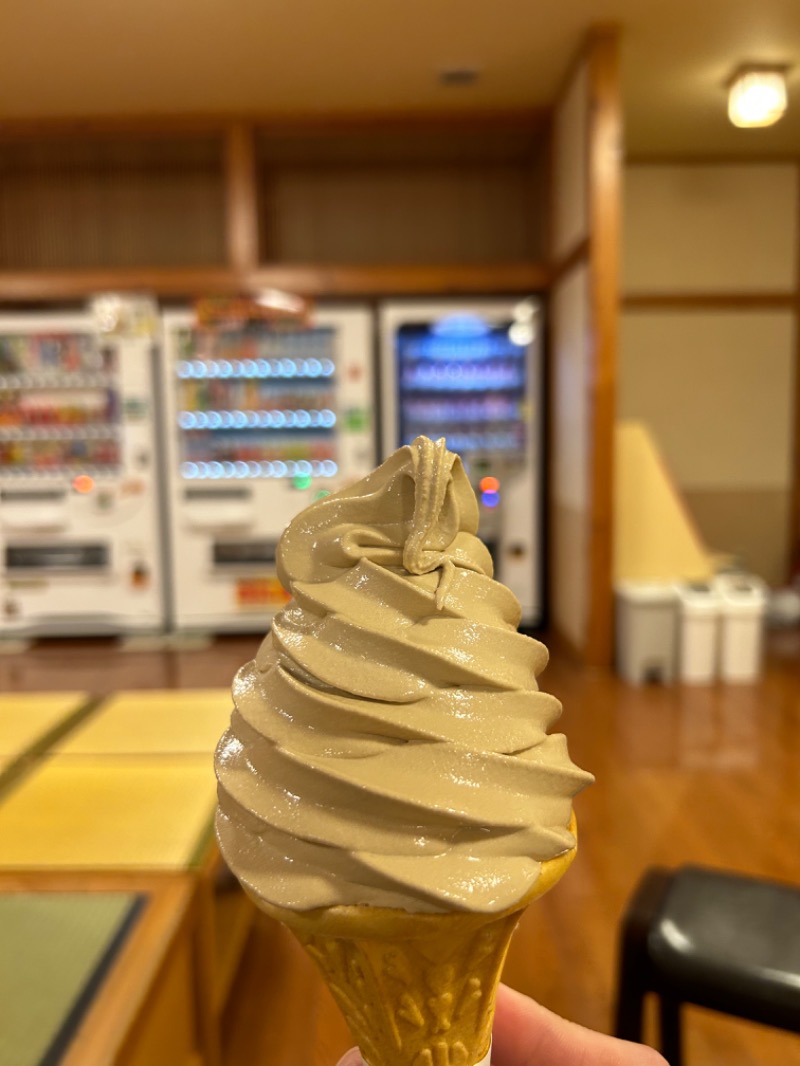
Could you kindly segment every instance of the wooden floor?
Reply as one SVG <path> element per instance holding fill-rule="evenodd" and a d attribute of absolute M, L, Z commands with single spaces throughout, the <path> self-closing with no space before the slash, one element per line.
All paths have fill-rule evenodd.
<path fill-rule="evenodd" d="M 800 882 L 800 634 L 773 635 L 766 677 L 755 686 L 629 688 L 607 672 L 577 666 L 556 655 L 540 681 L 564 703 L 563 725 L 574 761 L 595 773 L 598 782 L 576 800 L 581 844 L 578 859 L 564 881 L 526 913 L 513 942 L 505 974 L 506 981 L 571 1019 L 601 1030 L 609 1030 L 613 991 L 616 928 L 623 906 L 644 868 L 692 861 Z M 225 1066 L 333 1066 L 350 1042 L 341 1018 L 307 958 L 285 931 L 266 919 L 259 921 L 248 947 L 226 1021 L 227 1041 Z M 0 689 L 84 689 L 100 694 L 123 688 L 226 686 L 237 666 L 253 655 L 258 638 L 225 638 L 204 651 L 121 653 L 112 644 L 46 643 L 18 657 L 0 656 Z M 688 1011 L 687 1066 L 792 1066 L 800 1063 L 800 1038 L 695 1010 Z"/>

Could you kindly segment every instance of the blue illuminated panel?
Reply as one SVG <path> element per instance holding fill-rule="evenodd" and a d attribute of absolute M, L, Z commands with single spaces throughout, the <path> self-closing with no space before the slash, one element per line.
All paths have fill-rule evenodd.
<path fill-rule="evenodd" d="M 452 315 L 433 323 L 404 324 L 399 328 L 396 336 L 399 400 L 399 427 L 401 443 L 408 443 L 421 434 L 435 438 L 446 436 L 449 449 L 468 455 L 474 453 L 518 456 L 524 451 L 526 443 L 525 405 L 527 384 L 527 347 L 516 344 L 508 337 L 510 322 L 501 324 L 490 323 L 475 315 Z"/>

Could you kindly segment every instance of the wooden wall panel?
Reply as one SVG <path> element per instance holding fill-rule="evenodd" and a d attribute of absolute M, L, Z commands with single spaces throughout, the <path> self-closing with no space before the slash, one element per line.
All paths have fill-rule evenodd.
<path fill-rule="evenodd" d="M 224 263 L 223 179 L 220 140 L 204 137 L 197 140 L 177 138 L 168 142 L 144 138 L 121 141 L 101 140 L 77 142 L 67 139 L 3 144 L 0 156 L 0 270 L 51 270 L 108 267 L 208 266 Z"/>
<path fill-rule="evenodd" d="M 264 252 L 267 261 L 368 264 L 453 263 L 480 263 L 534 261 L 542 258 L 543 198 L 536 196 L 536 171 L 531 166 L 505 162 L 470 165 L 444 162 L 402 163 L 387 165 L 286 165 L 266 169 L 262 181 Z"/>

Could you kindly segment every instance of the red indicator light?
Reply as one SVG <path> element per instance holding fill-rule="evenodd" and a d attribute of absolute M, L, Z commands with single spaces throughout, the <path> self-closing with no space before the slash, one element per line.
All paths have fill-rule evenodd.
<path fill-rule="evenodd" d="M 87 494 L 92 492 L 95 486 L 95 480 L 89 475 L 82 474 L 75 477 L 72 483 L 73 489 L 80 494 Z"/>
<path fill-rule="evenodd" d="M 480 479 L 479 486 L 482 492 L 488 492 L 495 493 L 499 491 L 500 483 L 497 478 L 491 476 L 487 476 Z"/>

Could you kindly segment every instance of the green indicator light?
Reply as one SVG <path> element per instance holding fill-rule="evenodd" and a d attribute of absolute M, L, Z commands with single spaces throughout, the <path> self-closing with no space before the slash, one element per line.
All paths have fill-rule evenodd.
<path fill-rule="evenodd" d="M 315 501 L 320 500 L 332 494 L 326 489 L 320 489 L 315 493 L 313 498 Z"/>
<path fill-rule="evenodd" d="M 312 480 L 311 476 L 305 475 L 298 475 L 293 478 L 293 484 L 295 488 L 301 490 L 309 488 L 311 486 Z"/>

